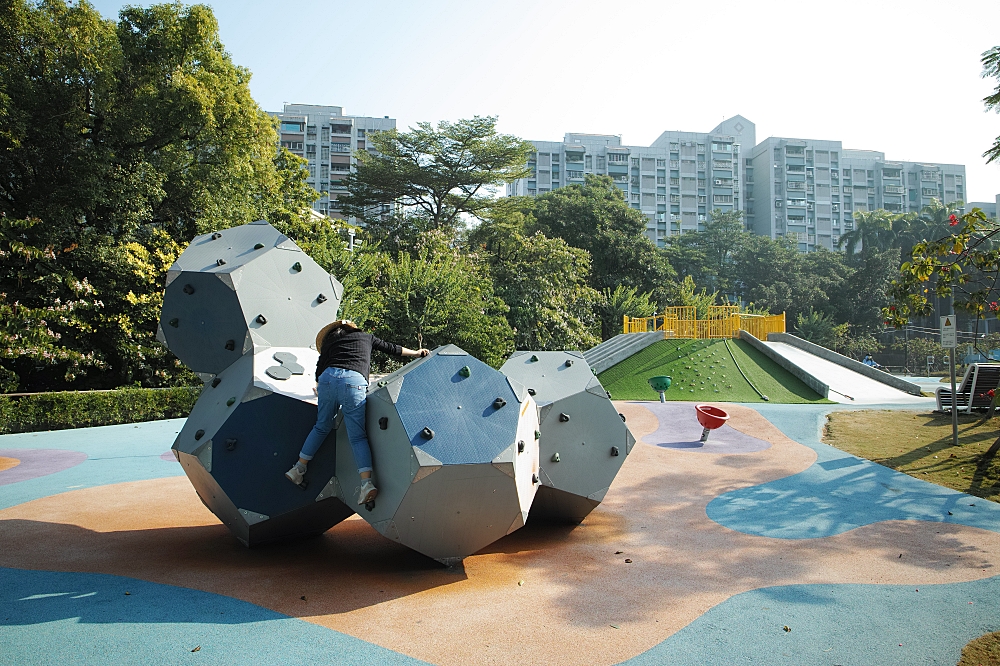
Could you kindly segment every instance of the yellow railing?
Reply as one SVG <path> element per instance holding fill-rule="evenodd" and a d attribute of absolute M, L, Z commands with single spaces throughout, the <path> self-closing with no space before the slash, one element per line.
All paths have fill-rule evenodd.
<path fill-rule="evenodd" d="M 663 314 L 642 318 L 631 318 L 623 315 L 623 333 L 634 333 L 662 331 L 665 338 L 692 339 L 704 339 L 737 338 L 741 329 L 745 330 L 759 339 L 766 340 L 769 333 L 785 332 L 785 315 L 756 315 L 740 313 L 738 306 L 710 306 L 707 319 L 697 320 L 694 307 L 680 307 L 666 308 Z"/>

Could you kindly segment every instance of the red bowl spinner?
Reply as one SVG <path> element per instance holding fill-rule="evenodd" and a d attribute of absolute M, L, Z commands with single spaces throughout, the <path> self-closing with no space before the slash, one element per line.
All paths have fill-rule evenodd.
<path fill-rule="evenodd" d="M 712 430 L 716 429 L 724 425 L 729 418 L 728 413 L 721 409 L 710 405 L 698 404 L 695 408 L 698 421 L 703 427 Z"/>

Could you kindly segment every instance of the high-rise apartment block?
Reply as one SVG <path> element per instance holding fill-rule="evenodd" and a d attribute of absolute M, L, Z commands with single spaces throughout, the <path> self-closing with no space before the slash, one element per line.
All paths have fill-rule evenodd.
<path fill-rule="evenodd" d="M 344 115 L 342 107 L 299 104 L 285 104 L 282 112 L 273 112 L 269 114 L 279 119 L 280 145 L 295 154 L 308 160 L 309 184 L 319 192 L 320 198 L 314 202 L 313 207 L 317 212 L 340 218 L 339 207 L 336 202 L 338 194 L 346 192 L 342 185 L 342 178 L 352 171 L 356 162 L 355 151 L 366 149 L 366 133 L 373 131 L 394 129 L 396 125 L 395 119 Z"/>
<path fill-rule="evenodd" d="M 997 194 L 994 202 L 968 202 L 965 207 L 966 211 L 970 211 L 974 208 L 979 208 L 983 210 L 987 217 L 994 220 L 998 220 L 998 212 L 1000 212 L 1000 194 Z"/>
<path fill-rule="evenodd" d="M 647 235 L 661 246 L 669 236 L 704 227 L 709 212 L 714 209 L 742 210 L 745 173 L 741 157 L 745 146 L 754 146 L 755 128 L 752 122 L 735 115 L 707 133 L 666 131 L 648 147 L 622 145 L 620 136 L 570 133 L 560 142 L 533 141 L 536 150 L 530 157 L 531 176 L 508 184 L 507 195 L 537 195 L 568 184 L 583 183 L 586 173 L 610 176 L 632 207 L 642 211 L 647 217 Z"/>
<path fill-rule="evenodd" d="M 661 246 L 672 235 L 704 228 L 710 211 L 743 210 L 748 230 L 765 236 L 794 238 L 801 252 L 835 248 L 841 235 L 854 229 L 853 212 L 881 209 L 897 212 L 916 212 L 936 198 L 946 203 L 966 200 L 965 167 L 958 165 L 889 161 L 882 152 L 844 149 L 840 141 L 770 137 L 756 145 L 754 124 L 741 116 L 734 116 L 707 133 L 665 132 L 648 147 L 622 145 L 620 135 L 566 134 L 562 142 L 532 141 L 536 149 L 530 158 L 531 176 L 508 185 L 508 194 L 533 196 L 582 180 L 587 172 L 611 176 L 631 206 L 647 215 L 647 235 Z"/>

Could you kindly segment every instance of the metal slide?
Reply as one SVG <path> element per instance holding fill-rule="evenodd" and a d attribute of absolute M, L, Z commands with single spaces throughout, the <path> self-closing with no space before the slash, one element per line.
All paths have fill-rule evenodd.
<path fill-rule="evenodd" d="M 854 371 L 782 342 L 764 342 L 767 346 L 830 386 L 829 399 L 836 402 L 851 404 L 895 404 L 932 405 L 936 403 L 933 398 L 915 396 L 874 380 Z"/>

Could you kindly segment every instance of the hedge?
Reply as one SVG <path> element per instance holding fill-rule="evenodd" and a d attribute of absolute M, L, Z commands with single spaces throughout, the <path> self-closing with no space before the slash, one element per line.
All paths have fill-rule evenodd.
<path fill-rule="evenodd" d="M 21 395 L 0 395 L 0 434 L 16 433 L 98 426 L 187 417 L 201 392 L 201 387 L 176 387 L 160 389 L 125 388 L 107 391 L 74 392 L 70 391 Z"/>

